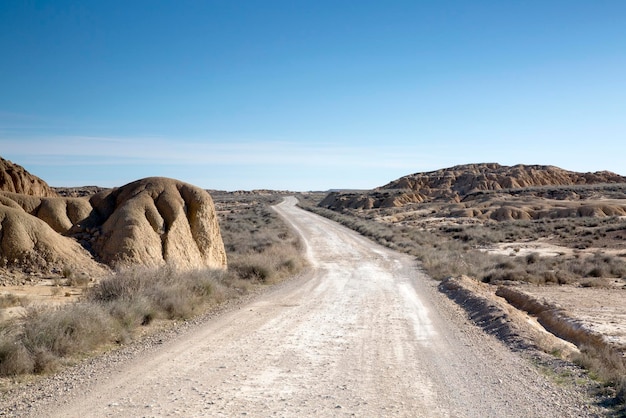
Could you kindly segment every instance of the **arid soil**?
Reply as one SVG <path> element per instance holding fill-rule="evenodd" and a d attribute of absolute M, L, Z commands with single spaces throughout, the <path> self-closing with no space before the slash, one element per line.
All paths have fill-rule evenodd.
<path fill-rule="evenodd" d="M 591 331 L 602 335 L 611 343 L 626 353 L 626 306 L 624 302 L 626 295 L 626 284 L 623 279 L 613 279 L 596 279 L 601 282 L 595 286 L 565 285 L 547 285 L 539 286 L 526 283 L 517 285 L 516 289 L 538 300 L 547 305 L 552 305 L 573 321 Z M 543 240 L 501 244 L 484 250 L 491 253 L 508 255 L 512 257 L 524 257 L 534 253 L 544 257 L 557 257 L 578 254 L 582 256 L 588 256 L 599 250 L 595 248 L 579 250 L 549 243 Z M 604 254 L 620 255 L 624 253 L 624 249 L 602 249 Z"/>
<path fill-rule="evenodd" d="M 471 324 L 457 306 L 438 291 L 435 282 L 420 273 L 413 258 L 384 248 L 334 223 L 295 207 L 293 198 L 276 208 L 302 236 L 311 264 L 310 272 L 222 316 L 191 327 L 185 333 L 108 364 L 106 356 L 33 386 L 15 396 L 4 397 L 1 406 L 4 415 L 77 417 L 90 416 L 323 416 L 524 417 L 581 417 L 601 415 L 602 411 L 574 387 L 560 385 L 539 372 L 528 360 Z"/>
<path fill-rule="evenodd" d="M 464 251 L 477 250 L 496 255 L 488 265 L 492 272 L 473 270 L 473 279 L 491 283 L 484 290 L 494 296 L 499 286 L 510 286 L 537 302 L 557 312 L 559 316 L 588 332 L 602 336 L 611 349 L 626 355 L 626 272 L 623 267 L 626 253 L 626 178 L 611 172 L 581 173 L 567 171 L 557 167 L 520 165 L 508 167 L 497 164 L 468 164 L 430 172 L 411 174 L 369 191 L 330 192 L 319 205 L 360 219 L 370 223 L 392 226 L 397 237 L 408 231 L 422 231 L 456 243 L 461 259 Z M 524 267 L 528 263 L 545 266 L 540 268 Z M 469 270 L 460 273 L 471 275 Z"/>

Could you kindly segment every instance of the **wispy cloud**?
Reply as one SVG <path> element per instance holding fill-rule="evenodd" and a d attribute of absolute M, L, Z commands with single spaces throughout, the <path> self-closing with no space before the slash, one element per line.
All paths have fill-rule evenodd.
<path fill-rule="evenodd" d="M 140 164 L 177 165 L 285 165 L 326 167 L 331 166 L 353 167 L 358 168 L 415 167 L 416 159 L 424 159 L 417 149 L 396 146 L 370 145 L 349 146 L 331 143 L 300 143 L 296 141 L 252 141 L 218 142 L 195 140 L 180 141 L 164 138 L 126 138 L 79 136 L 40 139 L 23 139 L 19 141 L 9 141 L 0 139 L 0 153 L 20 157 L 23 163 L 27 162 L 64 165 L 84 165 L 87 160 L 89 164 L 108 165 Z"/>

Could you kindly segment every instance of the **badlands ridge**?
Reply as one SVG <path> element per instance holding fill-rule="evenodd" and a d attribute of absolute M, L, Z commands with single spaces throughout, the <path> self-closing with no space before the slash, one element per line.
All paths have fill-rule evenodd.
<path fill-rule="evenodd" d="M 226 257 L 213 201 L 208 192 L 192 185 L 168 178 L 156 177 L 142 179 L 118 188 L 104 189 L 90 196 L 80 197 L 62 197 L 43 180 L 29 173 L 22 167 L 0 157 L 0 267 L 6 271 L 18 269 L 27 272 L 97 274 L 112 269 L 140 264 L 146 266 L 159 266 L 167 263 L 179 269 L 226 268 Z"/>

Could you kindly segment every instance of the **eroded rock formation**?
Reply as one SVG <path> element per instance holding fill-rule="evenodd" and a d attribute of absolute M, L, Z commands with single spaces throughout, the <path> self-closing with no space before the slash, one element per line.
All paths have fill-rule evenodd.
<path fill-rule="evenodd" d="M 22 168 L 2 159 L 4 191 L 0 191 L 0 267 L 17 267 L 28 270 L 59 270 L 67 268 L 91 274 L 114 268 L 136 265 L 155 266 L 167 264 L 180 269 L 226 268 L 226 257 L 212 197 L 205 190 L 177 180 L 158 177 L 142 179 L 118 188 L 103 190 L 89 197 L 60 197 L 41 180 L 31 175 Z M 15 191 L 30 191 L 30 195 Z"/>
<path fill-rule="evenodd" d="M 94 251 L 104 263 L 114 266 L 132 264 L 138 264 L 155 266 L 166 263 L 172 264 L 180 268 L 226 268 L 226 258 L 214 205 L 210 195 L 205 191 L 192 185 L 171 179 L 155 177 L 136 181 L 120 188 L 98 193 L 91 198 L 90 202 L 95 211 L 91 219 L 87 220 L 78 230 L 98 231 L 93 247 Z"/>
<path fill-rule="evenodd" d="M 46 197 L 57 196 L 56 192 L 43 180 L 31 174 L 21 166 L 13 163 L 0 157 L 0 191 L 5 191 L 34 196 Z"/>
<path fill-rule="evenodd" d="M 603 184 L 626 183 L 626 177 L 607 171 L 588 173 L 581 173 L 564 170 L 553 166 L 530 165 L 503 166 L 493 163 L 462 165 L 430 172 L 412 174 L 393 181 L 383 186 L 367 192 L 331 192 L 319 205 L 335 210 L 348 209 L 367 209 L 400 207 L 414 203 L 443 202 L 454 204 L 483 199 L 492 200 L 494 192 L 502 192 L 501 195 L 539 197 L 558 200 L 588 198 L 592 191 L 583 189 L 579 190 L 575 187 Z M 527 219 L 546 214 L 521 212 L 517 209 L 504 208 L 497 213 L 490 213 L 493 219 Z M 568 207 L 563 213 L 580 214 L 590 212 L 589 208 Z M 592 209 L 591 213 L 622 213 L 621 209 L 606 208 L 600 209 Z M 565 186 L 572 186 L 568 190 Z"/>

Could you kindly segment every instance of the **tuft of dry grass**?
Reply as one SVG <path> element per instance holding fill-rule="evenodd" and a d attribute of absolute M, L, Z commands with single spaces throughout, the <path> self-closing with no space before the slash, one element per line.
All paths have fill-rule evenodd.
<path fill-rule="evenodd" d="M 108 307 L 111 315 L 122 320 L 122 324 L 129 326 L 138 324 L 145 325 L 155 318 L 172 319 L 188 319 L 204 308 L 206 303 L 210 303 L 213 289 L 222 286 L 222 277 L 225 273 L 220 270 L 186 271 L 177 271 L 171 267 L 164 267 L 159 269 L 134 268 L 121 271 L 103 280 L 86 293 L 87 300 Z"/>
<path fill-rule="evenodd" d="M 29 373 L 43 373 L 55 370 L 64 358 L 80 353 L 88 352 L 111 339 L 114 334 L 114 323 L 101 306 L 91 304 L 79 303 L 56 308 L 29 308 L 26 317 L 19 321 L 15 321 L 4 325 L 0 347 L 0 375 L 8 376 Z"/>
<path fill-rule="evenodd" d="M 11 293 L 0 295 L 0 309 L 19 306 L 25 306 L 29 303 L 26 297 L 20 297 L 16 295 Z"/>

